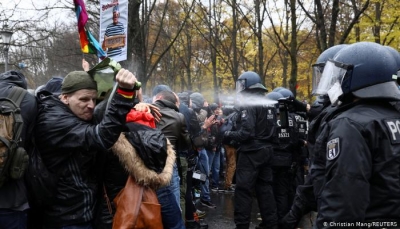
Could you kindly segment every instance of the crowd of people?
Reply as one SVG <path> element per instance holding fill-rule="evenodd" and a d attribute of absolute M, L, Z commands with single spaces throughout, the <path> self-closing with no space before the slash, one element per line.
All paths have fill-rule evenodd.
<path fill-rule="evenodd" d="M 309 104 L 298 101 L 292 91 L 283 87 L 275 88 L 269 92 L 256 72 L 244 71 L 236 82 L 236 94 L 234 107 L 226 108 L 217 103 L 209 103 L 201 93 L 191 91 L 175 92 L 170 85 L 162 84 L 154 87 L 151 96 L 143 96 L 134 73 L 122 68 L 115 75 L 116 88 L 99 102 L 97 84 L 90 72 L 87 62 L 83 61 L 84 71 L 72 71 L 64 77 L 55 77 L 31 93 L 26 94 L 21 103 L 23 126 L 20 145 L 30 154 L 39 153 L 48 170 L 57 175 L 54 197 L 45 204 L 37 205 L 24 179 L 8 179 L 0 188 L 0 229 L 11 228 L 76 229 L 115 228 L 114 217 L 119 208 L 112 202 L 124 188 L 130 176 L 139 184 L 153 189 L 161 207 L 162 228 L 180 229 L 207 228 L 206 218 L 207 212 L 199 209 L 216 208 L 210 192 L 231 193 L 234 197 L 234 222 L 237 229 L 250 229 L 253 199 L 257 200 L 261 223 L 255 227 L 259 229 L 296 228 L 304 215 L 313 211 L 317 213 L 313 223 L 314 228 L 360 227 L 379 228 L 400 228 L 400 105 L 400 91 L 397 80 L 400 75 L 400 54 L 395 49 L 370 42 L 359 42 L 354 44 L 333 46 L 322 53 L 313 66 L 313 94 L 316 98 L 314 103 Z M 16 70 L 0 74 L 0 96 L 7 96 L 13 87 L 27 88 L 25 77 Z M 127 143 L 136 147 L 125 147 Z"/>

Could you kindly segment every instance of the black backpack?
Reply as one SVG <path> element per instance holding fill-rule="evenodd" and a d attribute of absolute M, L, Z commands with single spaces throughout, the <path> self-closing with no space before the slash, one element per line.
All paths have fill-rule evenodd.
<path fill-rule="evenodd" d="M 0 187 L 4 185 L 9 180 L 16 180 L 22 178 L 28 165 L 29 156 L 25 150 L 21 145 L 21 136 L 23 125 L 23 120 L 20 107 L 21 102 L 27 92 L 25 89 L 14 86 L 11 90 L 10 94 L 6 97 L 1 97 L 0 100 Z"/>

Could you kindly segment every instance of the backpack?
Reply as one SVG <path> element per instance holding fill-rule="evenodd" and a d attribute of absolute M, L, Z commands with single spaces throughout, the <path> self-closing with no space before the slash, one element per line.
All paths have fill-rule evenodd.
<path fill-rule="evenodd" d="M 1 97 L 0 100 L 0 187 L 4 185 L 10 179 L 16 180 L 22 178 L 27 167 L 29 158 L 28 154 L 22 146 L 20 146 L 23 123 L 20 106 L 22 100 L 27 92 L 26 90 L 16 86 L 11 89 L 11 93 L 6 97 Z"/>

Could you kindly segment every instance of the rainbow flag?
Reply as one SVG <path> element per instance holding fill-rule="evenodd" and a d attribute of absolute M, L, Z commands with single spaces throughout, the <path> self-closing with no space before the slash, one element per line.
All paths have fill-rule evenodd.
<path fill-rule="evenodd" d="M 77 18 L 78 24 L 78 28 L 80 39 L 81 49 L 83 53 L 97 54 L 98 58 L 103 60 L 106 56 L 106 54 L 99 43 L 85 26 L 87 22 L 88 18 L 87 11 L 86 13 L 85 5 L 83 0 L 74 0 L 75 10 Z"/>

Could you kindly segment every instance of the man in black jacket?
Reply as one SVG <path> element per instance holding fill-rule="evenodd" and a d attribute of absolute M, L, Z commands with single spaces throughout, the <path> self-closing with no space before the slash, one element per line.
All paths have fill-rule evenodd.
<path fill-rule="evenodd" d="M 28 194 L 23 179 L 17 180 L 8 180 L 0 189 L 0 229 L 21 228 L 26 228 L 27 224 L 27 211 L 29 207 L 28 200 Z M 37 104 L 34 96 L 27 92 L 20 105 L 23 122 L 23 128 L 21 136 L 22 140 L 22 145 L 28 152 L 31 148 L 31 141 L 33 129 L 37 113 Z M 24 75 L 15 71 L 7 71 L 7 72 L 0 74 L 0 97 L 6 97 L 10 92 L 13 87 L 19 87 L 27 90 L 27 83 Z"/>
<path fill-rule="evenodd" d="M 169 139 L 177 152 L 189 150 L 191 144 L 190 139 L 186 124 L 185 118 L 183 114 L 179 113 L 178 105 L 178 97 L 171 91 L 163 90 L 156 94 L 154 98 L 155 100 L 154 105 L 160 108 L 161 120 L 156 123 L 156 127 L 161 130 L 164 135 Z M 162 208 L 163 223 L 166 228 L 184 228 L 183 215 L 185 211 L 184 208 L 185 193 L 181 192 L 179 187 L 186 187 L 186 179 L 185 179 L 187 168 L 187 164 L 184 158 L 180 159 L 180 157 L 177 157 L 180 172 L 181 176 L 179 178 L 177 165 L 175 166 L 172 180 L 170 185 L 157 190 L 157 194 Z M 170 199 L 171 194 L 174 194 L 176 201 Z"/>
<path fill-rule="evenodd" d="M 240 107 L 241 113 L 241 118 L 240 129 L 233 131 L 225 131 L 224 138 L 232 139 L 240 143 L 238 150 L 238 158 L 236 171 L 235 202 L 234 219 L 237 229 L 248 229 L 250 225 L 253 195 L 253 191 L 255 191 L 259 205 L 262 221 L 261 226 L 264 228 L 277 228 L 278 223 L 276 206 L 272 186 L 272 177 L 271 160 L 273 156 L 272 140 L 275 132 L 277 119 L 274 105 L 269 103 L 264 94 L 267 90 L 261 83 L 261 79 L 257 73 L 249 71 L 243 73 L 238 79 L 236 85 L 237 97 L 242 103 Z"/>
<path fill-rule="evenodd" d="M 59 175 L 58 183 L 53 204 L 45 207 L 44 212 L 44 228 L 91 228 L 97 191 L 96 162 L 97 154 L 111 148 L 118 138 L 124 126 L 127 114 L 133 106 L 133 100 L 135 91 L 136 77 L 128 70 L 120 69 L 115 77 L 118 87 L 101 122 L 97 125 L 93 124 L 93 113 L 97 96 L 97 84 L 87 72 L 81 71 L 70 72 L 64 79 L 62 83 L 62 92 L 59 98 L 52 95 L 39 97 L 39 111 L 35 131 L 35 138 L 36 146 L 49 170 Z"/>

